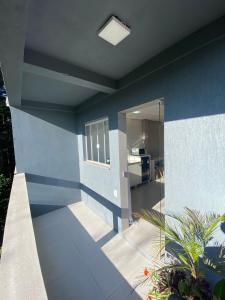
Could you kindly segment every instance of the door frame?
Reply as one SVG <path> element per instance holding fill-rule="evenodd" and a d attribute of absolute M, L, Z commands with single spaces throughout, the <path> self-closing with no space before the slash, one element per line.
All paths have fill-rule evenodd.
<path fill-rule="evenodd" d="M 119 138 L 118 142 L 119 168 L 120 186 L 121 212 L 122 210 L 121 217 L 121 229 L 123 230 L 129 227 L 129 225 L 133 223 L 132 211 L 132 207 L 131 194 L 129 178 L 127 158 L 127 122 L 126 113 L 131 110 L 138 108 L 143 105 L 144 106 L 151 103 L 158 101 L 161 103 L 163 102 L 164 110 L 165 113 L 165 98 L 160 98 L 156 99 L 142 103 L 139 105 L 129 107 L 122 111 L 118 112 L 118 130 Z M 164 180 L 165 178 L 165 156 L 164 158 Z M 164 134 L 163 142 L 165 139 L 165 132 Z M 164 119 L 163 122 L 164 124 Z"/>

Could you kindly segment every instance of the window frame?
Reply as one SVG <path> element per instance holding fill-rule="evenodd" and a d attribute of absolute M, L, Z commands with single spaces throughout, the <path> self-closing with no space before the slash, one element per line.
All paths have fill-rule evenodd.
<path fill-rule="evenodd" d="M 99 166 L 103 166 L 109 168 L 110 168 L 111 164 L 110 156 L 110 150 L 109 131 L 109 119 L 108 117 L 104 117 L 99 119 L 91 121 L 85 123 L 85 154 L 84 158 L 85 162 L 86 162 Z M 106 122 L 107 120 L 108 124 L 108 143 L 109 159 L 110 163 L 106 163 L 106 158 L 107 160 L 106 153 L 107 153 L 106 148 L 106 138 L 104 135 L 104 157 L 105 163 L 99 161 L 99 149 L 98 152 L 98 161 L 93 159 L 93 147 L 91 131 L 91 125 L 95 125 L 97 124 Z M 90 151 L 88 151 L 87 128 L 88 126 L 89 128 L 89 133 L 91 141 L 90 146 L 91 147 Z M 97 128 L 97 144 L 99 143 L 98 130 L 98 125 Z M 92 152 L 91 153 L 91 159 L 88 158 L 88 152 Z M 105 131 L 105 124 L 103 127 Z"/>

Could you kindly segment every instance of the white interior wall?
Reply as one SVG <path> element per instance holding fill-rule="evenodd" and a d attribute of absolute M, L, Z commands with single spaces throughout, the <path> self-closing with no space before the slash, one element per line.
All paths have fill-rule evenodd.
<path fill-rule="evenodd" d="M 145 147 L 142 131 L 142 120 L 131 119 L 127 118 L 127 147 L 129 152 L 131 153 L 131 149 L 134 147 L 141 148 Z"/>

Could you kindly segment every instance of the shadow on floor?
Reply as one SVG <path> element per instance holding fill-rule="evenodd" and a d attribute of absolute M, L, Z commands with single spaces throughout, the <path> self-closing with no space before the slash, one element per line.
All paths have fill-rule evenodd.
<path fill-rule="evenodd" d="M 162 212 L 164 211 L 164 206 L 162 202 L 164 198 L 164 183 L 163 183 L 156 181 L 152 181 L 152 182 L 144 184 L 135 188 L 131 188 L 131 195 L 132 209 L 133 217 L 136 221 L 138 219 L 136 214 L 140 214 L 142 210 L 148 210 L 155 209 Z"/>
<path fill-rule="evenodd" d="M 143 299 L 133 289 L 127 281 L 108 258 L 100 248 L 113 238 L 117 234 L 115 232 L 103 227 L 104 234 L 98 237 L 99 231 L 98 224 L 91 224 L 96 229 L 94 237 L 89 234 L 68 206 L 40 217 L 33 220 L 38 251 L 44 280 L 49 300 L 67 300 L 78 299 L 87 300 L 92 299 L 101 300 L 105 299 L 112 300 L 128 299 L 137 300 Z"/>

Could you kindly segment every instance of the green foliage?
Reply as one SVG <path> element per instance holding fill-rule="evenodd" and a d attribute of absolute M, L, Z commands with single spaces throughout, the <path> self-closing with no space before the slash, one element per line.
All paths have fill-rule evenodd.
<path fill-rule="evenodd" d="M 3 237 L 4 226 L 5 224 L 5 219 L 7 211 L 9 198 L 10 194 L 11 184 L 12 180 L 4 175 L 2 174 L 0 174 L 0 245 L 1 245 Z"/>
<path fill-rule="evenodd" d="M 10 191 L 15 165 L 14 151 L 13 144 L 12 126 L 11 121 L 11 115 L 9 107 L 6 104 L 6 99 L 3 93 L 0 97 L 0 169 L 2 174 L 0 174 L 0 246 L 1 246 L 3 235 L 6 214 L 7 212 L 9 196 L 10 196 Z M 4 84 L 1 71 L 0 69 L 0 89 L 4 88 Z"/>
<path fill-rule="evenodd" d="M 1 174 L 0 175 L 0 202 L 6 198 L 10 197 L 9 196 L 11 184 L 11 180 L 10 178 L 6 178 L 5 175 Z"/>
<path fill-rule="evenodd" d="M 149 295 L 151 296 L 151 299 L 158 300 L 167 300 L 170 294 L 170 292 L 166 291 L 159 293 L 161 292 L 155 291 L 151 291 Z"/>
<path fill-rule="evenodd" d="M 206 279 L 202 278 L 192 278 L 191 276 L 190 295 L 191 299 L 208 300 L 212 300 L 212 291 L 211 287 Z"/>
<path fill-rule="evenodd" d="M 189 271 L 194 278 L 202 277 L 204 275 L 200 267 L 200 258 L 206 267 L 216 272 L 225 271 L 225 267 L 224 264 L 218 266 L 215 262 L 213 263 L 205 254 L 205 248 L 213 238 L 216 231 L 221 222 L 225 222 L 225 215 L 217 215 L 213 213 L 203 214 L 197 211 L 186 208 L 183 215 L 168 215 L 168 219 L 165 220 L 165 216 L 155 211 L 143 211 L 142 217 L 160 229 L 165 235 L 165 247 L 170 245 L 170 251 L 175 259 L 171 264 L 165 268 L 175 268 Z"/>
<path fill-rule="evenodd" d="M 185 296 L 183 295 L 189 296 L 191 293 L 191 288 L 187 281 L 185 280 L 181 280 L 180 282 L 179 280 L 178 286 L 179 294 Z"/>
<path fill-rule="evenodd" d="M 212 300 L 212 291 L 210 286 L 208 282 L 203 278 L 195 278 L 187 271 L 172 269 L 166 269 L 162 270 L 156 270 L 151 273 L 151 285 L 152 287 L 148 294 L 155 300 L 157 299 L 161 300 L 162 299 L 166 299 L 170 295 L 175 295 L 181 298 L 179 299 L 198 300 Z"/>
<path fill-rule="evenodd" d="M 221 275 L 225 272 L 224 252 L 224 247 L 221 246 L 221 253 L 216 261 L 212 261 L 206 254 L 206 248 L 213 239 L 220 224 L 225 221 L 225 215 L 219 215 L 211 213 L 207 214 L 203 214 L 197 211 L 186 208 L 183 215 L 167 215 L 167 218 L 159 212 L 153 211 L 144 211 L 141 217 L 148 221 L 160 229 L 164 239 L 163 248 L 168 247 L 173 258 L 170 263 L 160 268 L 153 273 L 152 279 L 153 287 L 150 292 L 153 299 L 167 299 L 165 295 L 176 295 L 189 300 L 221 300 L 225 300 L 225 279 L 217 284 L 214 290 L 214 297 L 213 299 L 211 286 L 205 278 L 205 270 L 211 270 Z"/>
<path fill-rule="evenodd" d="M 12 128 L 11 119 L 11 115 L 9 107 L 6 105 L 4 97 L 0 97 L 0 167 L 1 173 L 5 174 L 8 177 L 13 177 L 14 170 L 15 164 L 14 154 L 13 141 Z"/>
<path fill-rule="evenodd" d="M 151 299 L 158 300 L 167 300 L 169 296 L 171 293 L 170 286 L 169 288 L 170 273 L 166 270 L 162 270 L 159 272 L 152 272 L 151 277 L 151 282 L 152 288 L 149 292 L 149 296 L 151 296 Z"/>
<path fill-rule="evenodd" d="M 213 293 L 213 299 L 216 300 L 224 300 L 225 298 L 225 278 L 224 278 L 218 282 L 217 283 L 214 288 Z"/>

